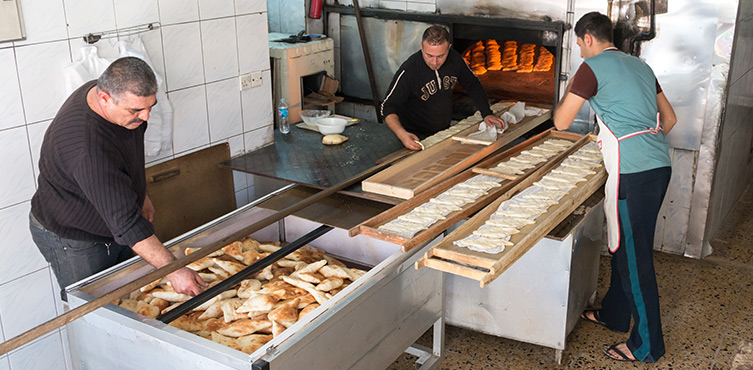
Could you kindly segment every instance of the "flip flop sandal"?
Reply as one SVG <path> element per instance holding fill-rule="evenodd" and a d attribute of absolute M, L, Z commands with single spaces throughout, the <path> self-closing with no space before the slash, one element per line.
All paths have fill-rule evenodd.
<path fill-rule="evenodd" d="M 606 327 L 607 327 L 606 323 L 602 322 L 599 318 L 600 318 L 599 311 L 597 310 L 588 310 L 583 312 L 580 316 L 581 319 L 585 321 L 589 322 Z M 593 315 L 594 319 L 591 319 L 587 314 L 589 313 L 593 313 Z"/>
<path fill-rule="evenodd" d="M 616 348 L 619 345 L 623 343 L 619 343 L 609 346 L 606 345 L 602 347 L 603 353 L 609 358 L 617 361 L 628 362 L 637 362 L 640 360 L 629 358 L 626 354 Z M 612 354 L 613 351 L 616 355 Z"/>

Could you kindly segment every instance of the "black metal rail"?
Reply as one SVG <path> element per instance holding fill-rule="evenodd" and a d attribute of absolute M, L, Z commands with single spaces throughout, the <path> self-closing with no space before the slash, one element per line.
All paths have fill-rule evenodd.
<path fill-rule="evenodd" d="M 171 310 L 157 317 L 157 320 L 167 323 L 171 322 L 219 294 L 238 284 L 243 280 L 259 272 L 268 266 L 312 241 L 334 228 L 330 226 L 323 225 L 299 238 L 264 258 L 256 262 L 237 273 L 208 289 Z"/>

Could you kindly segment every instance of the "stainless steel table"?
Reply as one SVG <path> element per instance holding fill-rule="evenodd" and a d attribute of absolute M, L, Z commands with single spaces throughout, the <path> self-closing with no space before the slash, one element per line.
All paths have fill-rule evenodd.
<path fill-rule="evenodd" d="M 333 146 L 326 146 L 321 143 L 322 135 L 317 132 L 292 126 L 289 134 L 284 135 L 275 131 L 273 144 L 242 155 L 220 164 L 221 167 L 260 176 L 282 180 L 321 189 L 326 188 L 345 180 L 375 165 L 379 160 L 396 152 L 405 150 L 400 142 L 385 124 L 366 121 L 362 121 L 354 125 L 347 127 L 342 134 L 350 138 L 345 143 Z M 362 192 L 359 184 L 343 190 L 344 194 L 395 204 L 403 200 Z"/>

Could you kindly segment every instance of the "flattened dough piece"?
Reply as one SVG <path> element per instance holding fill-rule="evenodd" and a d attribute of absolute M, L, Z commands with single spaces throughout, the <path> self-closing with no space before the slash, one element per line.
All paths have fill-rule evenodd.
<path fill-rule="evenodd" d="M 342 143 L 348 140 L 348 137 L 338 134 L 332 134 L 328 135 L 325 135 L 322 139 L 322 143 L 325 145 L 337 145 Z"/>

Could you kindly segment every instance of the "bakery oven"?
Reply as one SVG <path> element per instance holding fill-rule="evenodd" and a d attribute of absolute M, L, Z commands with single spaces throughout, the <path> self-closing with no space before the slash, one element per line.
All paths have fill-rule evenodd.
<path fill-rule="evenodd" d="M 471 17 L 453 24 L 452 30 L 454 37 L 453 48 L 461 54 L 479 79 L 489 99 L 496 101 L 501 100 L 518 100 L 539 105 L 550 109 L 558 99 L 559 85 L 556 77 L 560 72 L 562 33 L 557 24 L 549 22 L 535 23 L 512 19 L 508 19 L 498 24 L 489 25 L 479 24 Z M 462 89 L 458 88 L 454 96 L 454 113 L 466 116 L 476 111 L 472 101 Z"/>
<path fill-rule="evenodd" d="M 404 60 L 419 49 L 423 31 L 433 23 L 447 26 L 453 36 L 453 48 L 463 55 L 480 80 L 490 101 L 506 100 L 527 102 L 550 108 L 555 105 L 561 87 L 560 79 L 563 57 L 565 22 L 545 17 L 534 20 L 529 18 L 519 18 L 517 14 L 498 13 L 493 16 L 482 16 L 459 14 L 428 14 L 364 8 L 362 20 L 370 50 L 379 99 L 384 97 L 394 74 Z M 331 6 L 326 8 L 330 15 L 327 19 L 326 31 L 339 40 L 339 49 L 334 52 L 340 55 L 339 71 L 343 94 L 349 98 L 371 100 L 371 92 L 362 54 L 357 22 L 351 7 Z M 453 114 L 457 120 L 474 113 L 475 108 L 470 98 L 459 88 L 453 98 Z"/>

